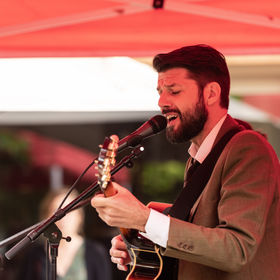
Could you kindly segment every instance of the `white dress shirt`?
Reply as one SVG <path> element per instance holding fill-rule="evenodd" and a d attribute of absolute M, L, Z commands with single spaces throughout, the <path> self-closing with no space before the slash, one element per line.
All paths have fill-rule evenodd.
<path fill-rule="evenodd" d="M 149 217 L 147 222 L 145 226 L 145 233 L 140 232 L 144 236 L 162 247 L 166 248 L 167 244 L 169 229 L 170 221 L 170 217 L 167 216 L 155 210 L 151 209 Z M 207 156 L 210 152 L 213 146 L 214 142 L 221 127 L 226 118 L 227 115 L 224 115 L 214 127 L 207 136 L 199 147 L 192 143 L 188 151 L 191 157 L 192 157 L 200 163 L 202 163 Z"/>

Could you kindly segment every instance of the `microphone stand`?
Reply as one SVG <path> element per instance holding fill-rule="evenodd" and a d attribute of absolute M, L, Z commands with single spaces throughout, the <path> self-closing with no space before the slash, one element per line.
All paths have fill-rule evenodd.
<path fill-rule="evenodd" d="M 97 182 L 96 182 L 91 185 L 84 191 L 75 199 L 63 208 L 57 210 L 51 217 L 36 224 L 6 239 L 0 242 L 0 247 L 14 242 L 21 238 L 22 238 L 20 241 L 5 253 L 5 257 L 10 260 L 21 250 L 25 248 L 30 245 L 43 233 L 47 238 L 50 245 L 51 257 L 51 279 L 54 280 L 56 279 L 56 258 L 57 256 L 59 243 L 62 238 L 61 232 L 55 224 L 55 222 L 61 219 L 68 213 L 89 203 L 92 196 L 99 190 L 99 186 Z M 137 158 L 144 150 L 144 146 L 137 146 L 132 150 L 131 154 L 124 157 L 111 171 L 112 176 L 125 166 L 130 169 L 133 165 L 132 159 Z M 21 236 L 25 236 L 23 239 Z"/>
<path fill-rule="evenodd" d="M 46 250 L 47 248 L 46 263 L 46 279 L 48 280 L 50 275 L 50 279 L 57 279 L 57 263 L 58 249 L 60 241 L 62 238 L 62 234 L 61 232 L 55 223 L 53 223 L 45 230 L 44 235 L 47 239 Z M 49 255 L 49 260 L 48 258 Z"/>

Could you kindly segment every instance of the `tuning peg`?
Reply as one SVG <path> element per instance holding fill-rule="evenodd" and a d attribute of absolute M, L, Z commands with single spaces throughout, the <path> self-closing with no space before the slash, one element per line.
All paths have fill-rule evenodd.
<path fill-rule="evenodd" d="M 119 141 L 119 137 L 116 135 L 111 135 L 110 138 L 112 140 L 115 142 L 118 142 Z"/>
<path fill-rule="evenodd" d="M 62 237 L 62 239 L 64 239 L 68 242 L 70 242 L 72 240 L 70 236 L 66 236 L 68 237 Z"/>

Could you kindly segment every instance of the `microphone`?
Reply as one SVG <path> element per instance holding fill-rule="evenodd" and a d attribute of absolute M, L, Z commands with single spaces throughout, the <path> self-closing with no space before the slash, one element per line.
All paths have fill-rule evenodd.
<path fill-rule="evenodd" d="M 142 142 L 142 140 L 146 138 L 156 134 L 160 132 L 166 128 L 167 122 L 165 117 L 161 115 L 156 115 L 146 122 L 136 130 L 118 142 L 118 153 L 127 147 L 134 147 L 138 145 Z"/>

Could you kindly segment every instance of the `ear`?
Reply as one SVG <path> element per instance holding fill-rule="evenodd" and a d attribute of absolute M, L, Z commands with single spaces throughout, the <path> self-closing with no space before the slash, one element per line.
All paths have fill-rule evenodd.
<path fill-rule="evenodd" d="M 220 103 L 221 88 L 219 84 L 216 82 L 209 82 L 204 88 L 204 92 L 205 104 L 208 104 L 206 105 L 211 106 L 216 103 Z"/>

